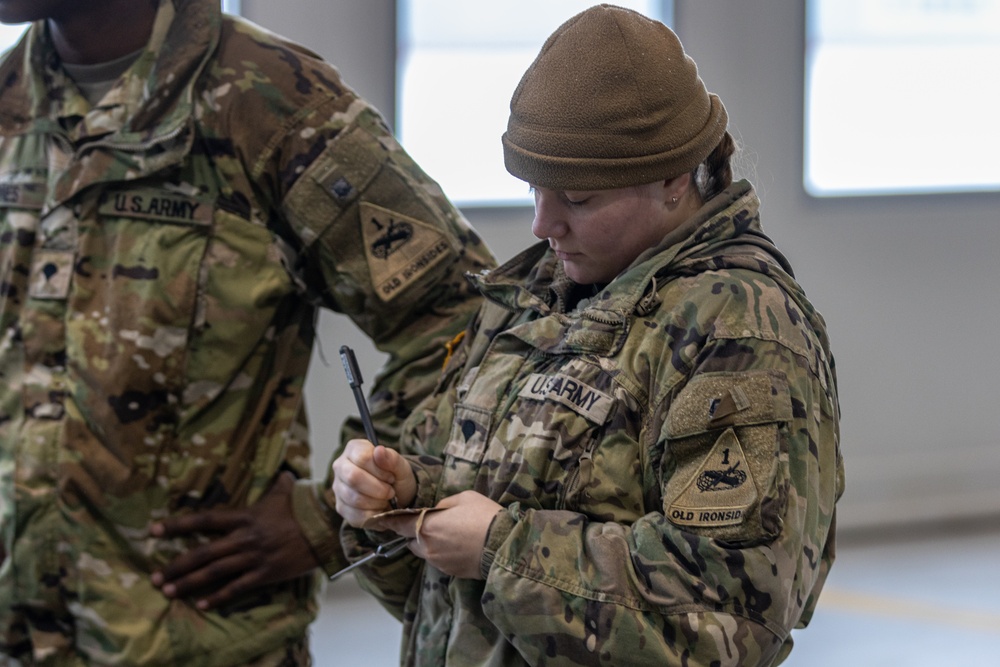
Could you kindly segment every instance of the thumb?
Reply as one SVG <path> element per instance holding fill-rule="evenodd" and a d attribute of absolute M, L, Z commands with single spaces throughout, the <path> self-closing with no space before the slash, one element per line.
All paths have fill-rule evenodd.
<path fill-rule="evenodd" d="M 409 465 L 403 457 L 395 450 L 380 445 L 376 447 L 373 453 L 373 461 L 377 467 L 391 474 L 397 479 L 405 476 L 409 470 Z"/>
<path fill-rule="evenodd" d="M 408 507 L 412 502 L 416 493 L 416 478 L 408 460 L 394 450 L 379 445 L 373 454 L 373 459 L 378 467 L 387 471 L 394 476 L 395 480 L 392 484 L 396 493 L 396 499 L 400 507 Z"/>
<path fill-rule="evenodd" d="M 284 470 L 280 472 L 271 488 L 265 494 L 275 494 L 290 495 L 292 492 L 295 485 L 295 477 L 289 470 Z"/>

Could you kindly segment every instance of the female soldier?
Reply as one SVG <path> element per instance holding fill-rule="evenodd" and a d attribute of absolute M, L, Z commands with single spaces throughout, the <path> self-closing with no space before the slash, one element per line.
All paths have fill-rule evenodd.
<path fill-rule="evenodd" d="M 506 168 L 534 188 L 534 234 L 544 240 L 501 267 L 474 278 L 487 301 L 445 369 L 439 388 L 406 425 L 406 457 L 356 439 L 334 465 L 337 508 L 346 521 L 342 542 L 353 560 L 371 552 L 388 530 L 412 538 L 407 555 L 361 568 L 361 582 L 405 623 L 403 662 L 409 665 L 693 664 L 764 665 L 780 663 L 791 649 L 790 630 L 808 623 L 833 558 L 835 503 L 843 489 L 835 375 L 824 323 L 795 281 L 790 266 L 760 228 L 757 197 L 747 181 L 732 182 L 727 114 L 718 97 L 707 92 L 693 63 L 668 27 L 627 10 L 602 4 L 571 18 L 550 37 L 514 92 L 504 147 Z M 394 495 L 401 506 L 437 510 L 377 518 Z"/>

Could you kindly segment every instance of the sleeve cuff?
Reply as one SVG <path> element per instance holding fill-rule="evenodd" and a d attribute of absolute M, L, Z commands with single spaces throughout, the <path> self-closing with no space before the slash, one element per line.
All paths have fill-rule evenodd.
<path fill-rule="evenodd" d="M 480 575 L 483 580 L 487 580 L 498 551 L 506 540 L 521 517 L 520 511 L 516 504 L 499 511 L 493 518 L 489 527 L 480 564 Z"/>
<path fill-rule="evenodd" d="M 416 496 L 409 507 L 434 507 L 437 488 L 435 480 L 417 457 L 407 456 L 416 481 Z"/>

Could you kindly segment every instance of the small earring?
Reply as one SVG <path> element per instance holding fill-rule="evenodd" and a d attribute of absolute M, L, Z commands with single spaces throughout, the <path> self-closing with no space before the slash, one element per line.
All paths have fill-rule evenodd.
<path fill-rule="evenodd" d="M 671 203 L 676 204 L 678 200 L 677 197 L 672 197 L 671 202 Z"/>

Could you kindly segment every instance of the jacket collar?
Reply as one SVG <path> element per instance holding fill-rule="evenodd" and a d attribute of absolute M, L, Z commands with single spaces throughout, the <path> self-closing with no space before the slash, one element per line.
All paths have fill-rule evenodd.
<path fill-rule="evenodd" d="M 103 182 L 139 178 L 164 170 L 184 159 L 194 140 L 195 93 L 198 77 L 217 48 L 221 33 L 221 12 L 217 0 L 161 0 L 147 48 L 96 108 L 91 109 L 60 66 L 44 21 L 34 23 L 0 65 L 0 135 L 36 135 L 34 141 L 48 151 L 46 136 L 61 135 L 64 139 L 55 150 L 66 152 L 67 168 L 49 177 L 45 210 L 60 205 L 85 188 Z"/>
<path fill-rule="evenodd" d="M 553 348 L 566 348 L 576 352 L 610 354 L 622 344 L 633 319 L 649 315 L 659 307 L 658 288 L 677 275 L 733 266 L 768 273 L 787 273 L 789 283 L 792 269 L 761 230 L 758 213 L 759 201 L 749 182 L 739 181 L 704 205 L 694 216 L 668 235 L 656 246 L 647 250 L 598 294 L 578 304 L 573 312 L 566 313 L 561 300 L 569 286 L 560 263 L 544 241 L 532 246 L 493 271 L 472 278 L 487 299 L 511 311 L 533 311 L 541 315 L 555 315 L 565 339 Z M 552 330 L 546 338 L 553 339 L 559 333 Z"/>
<path fill-rule="evenodd" d="M 148 46 L 106 99 L 107 106 L 87 112 L 86 104 L 61 68 L 44 21 L 35 22 L 0 63 L 0 95 L 4 100 L 0 114 L 0 132 L 7 134 L 22 133 L 34 123 L 39 131 L 52 131 L 61 119 L 84 116 L 80 138 L 97 135 L 113 135 L 116 144 L 145 144 L 177 131 L 193 113 L 193 82 L 218 44 L 221 22 L 221 12 L 217 0 L 161 0 Z"/>

